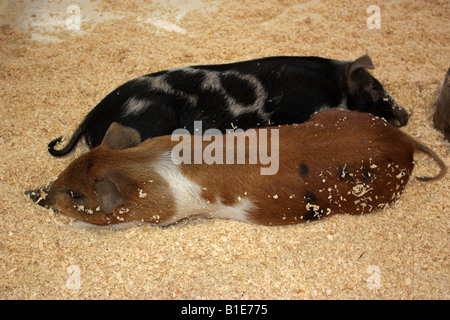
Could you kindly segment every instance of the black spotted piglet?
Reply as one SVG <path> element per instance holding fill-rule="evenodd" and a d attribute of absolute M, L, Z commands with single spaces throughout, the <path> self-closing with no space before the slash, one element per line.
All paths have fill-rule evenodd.
<path fill-rule="evenodd" d="M 315 112 L 331 109 L 341 109 L 363 111 L 382 117 L 396 126 L 404 126 L 408 120 L 408 115 L 383 88 L 381 84 L 365 68 L 374 69 L 371 58 L 365 55 L 352 62 L 314 57 L 271 57 L 228 64 L 195 66 L 178 68 L 145 75 L 125 83 L 106 96 L 94 109 L 89 112 L 65 147 L 59 150 L 54 148 L 63 138 L 54 139 L 49 145 L 49 152 L 55 156 L 64 156 L 75 147 L 81 136 L 85 136 L 89 148 L 99 146 L 107 130 L 113 122 L 136 129 L 143 140 L 153 137 L 171 134 L 175 129 L 184 128 L 194 134 L 194 121 L 202 121 L 202 132 L 215 127 L 224 133 L 226 129 L 238 128 L 245 129 L 306 122 Z"/>

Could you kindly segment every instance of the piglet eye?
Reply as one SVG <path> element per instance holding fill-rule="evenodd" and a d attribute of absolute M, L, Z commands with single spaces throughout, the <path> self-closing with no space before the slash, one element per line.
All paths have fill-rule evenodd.
<path fill-rule="evenodd" d="M 79 199 L 84 198 L 84 195 L 76 191 L 72 190 L 68 190 L 68 194 L 69 194 L 71 198 L 75 199 Z"/>

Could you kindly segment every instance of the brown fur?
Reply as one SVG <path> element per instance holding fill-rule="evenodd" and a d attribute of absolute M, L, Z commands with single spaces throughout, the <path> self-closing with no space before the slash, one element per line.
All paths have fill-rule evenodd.
<path fill-rule="evenodd" d="M 80 220 L 99 225 L 136 221 L 165 225 L 189 216 L 202 215 L 209 217 L 229 217 L 228 215 L 215 213 L 219 205 L 237 207 L 247 201 L 253 205 L 245 207 L 246 214 L 230 216 L 235 219 L 263 225 L 285 225 L 319 219 L 337 213 L 361 214 L 372 212 L 395 201 L 404 189 L 413 169 L 413 155 L 415 150 L 426 152 L 440 165 L 441 173 L 433 178 L 422 178 L 428 180 L 439 178 L 446 174 L 446 166 L 432 151 L 385 121 L 366 113 L 343 111 L 325 111 L 315 115 L 305 124 L 270 128 L 279 130 L 279 169 L 276 175 L 261 175 L 260 168 L 268 165 L 256 164 L 181 164 L 178 168 L 184 177 L 201 188 L 199 200 L 193 189 L 192 194 L 174 194 L 160 168 L 162 153 L 170 151 L 178 142 L 167 136 L 154 138 L 137 145 L 138 141 L 133 142 L 133 129 L 112 125 L 110 130 L 121 130 L 122 134 L 130 137 L 130 141 L 122 139 L 120 144 L 134 147 L 117 151 L 114 142 L 105 139 L 101 145 L 73 162 L 48 188 L 29 192 L 42 205 L 47 206 Z M 210 142 L 203 142 L 204 149 Z M 225 136 L 220 136 L 223 140 L 225 149 Z"/>

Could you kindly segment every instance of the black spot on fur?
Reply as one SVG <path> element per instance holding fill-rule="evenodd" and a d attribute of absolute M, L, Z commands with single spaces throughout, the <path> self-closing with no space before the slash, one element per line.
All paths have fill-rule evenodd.
<path fill-rule="evenodd" d="M 224 75 L 221 75 L 220 78 L 221 83 L 228 95 L 229 95 L 235 100 L 239 103 L 246 105 L 251 105 L 255 102 L 257 98 L 255 94 L 255 89 L 249 82 L 249 81 L 238 76 L 233 74 L 228 74 Z"/>
<path fill-rule="evenodd" d="M 303 198 L 303 202 L 306 203 L 313 204 L 317 202 L 317 197 L 312 193 L 307 192 L 307 193 L 304 194 Z"/>
<path fill-rule="evenodd" d="M 306 164 L 302 163 L 301 163 L 299 167 L 300 176 L 305 177 L 307 177 L 309 174 L 309 168 Z"/>
<path fill-rule="evenodd" d="M 314 209 L 313 208 L 309 208 L 311 209 L 307 210 L 306 214 L 303 215 L 303 220 L 309 221 L 312 220 L 317 220 L 321 218 L 324 210 L 320 209 L 318 211 L 314 211 Z"/>
<path fill-rule="evenodd" d="M 373 181 L 374 176 L 373 175 L 372 170 L 369 168 L 364 168 L 362 172 L 364 182 L 368 183 Z"/>
<path fill-rule="evenodd" d="M 183 70 L 175 70 L 166 73 L 166 82 L 170 85 L 176 90 L 179 90 L 187 94 L 198 95 L 202 84 L 204 79 L 204 77 L 201 73 L 195 74 L 187 72 Z"/>
<path fill-rule="evenodd" d="M 303 197 L 303 201 L 305 204 L 306 212 L 303 216 L 303 220 L 313 220 L 320 219 L 323 214 L 323 209 L 320 208 L 317 204 L 317 199 L 316 195 L 310 192 L 306 192 Z"/>
<path fill-rule="evenodd" d="M 323 215 L 323 209 L 318 206 L 317 203 L 317 197 L 312 193 L 307 192 L 303 197 L 303 201 L 305 204 L 306 213 L 303 216 L 303 220 L 315 220 L 320 219 Z"/>

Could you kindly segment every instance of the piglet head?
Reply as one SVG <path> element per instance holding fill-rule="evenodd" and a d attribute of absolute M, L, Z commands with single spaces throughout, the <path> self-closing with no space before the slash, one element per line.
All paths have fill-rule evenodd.
<path fill-rule="evenodd" d="M 375 68 L 369 56 L 365 55 L 352 62 L 347 66 L 347 83 L 349 92 L 347 102 L 349 110 L 358 110 L 367 112 L 383 118 L 396 127 L 400 127 L 407 124 L 409 117 L 407 111 L 398 104 L 384 89 L 380 82 L 371 75 L 366 69 L 373 69 Z"/>
<path fill-rule="evenodd" d="M 129 179 L 125 171 L 116 169 L 121 168 L 121 159 L 117 151 L 135 146 L 140 143 L 140 135 L 136 130 L 113 123 L 108 130 L 100 146 L 92 150 L 74 161 L 48 186 L 35 190 L 30 190 L 25 192 L 32 200 L 40 205 L 65 214 L 79 220 L 99 225 L 107 225 L 132 220 L 128 215 L 129 211 L 129 199 L 125 196 L 130 188 L 137 189 L 133 181 Z"/>

